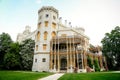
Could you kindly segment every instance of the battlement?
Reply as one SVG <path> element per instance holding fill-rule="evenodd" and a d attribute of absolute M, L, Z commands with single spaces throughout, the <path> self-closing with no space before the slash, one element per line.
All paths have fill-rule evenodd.
<path fill-rule="evenodd" d="M 43 12 L 41 11 L 47 10 L 52 11 L 58 14 L 58 10 L 51 6 L 43 6 L 39 11 L 38 9 L 38 13 Z"/>

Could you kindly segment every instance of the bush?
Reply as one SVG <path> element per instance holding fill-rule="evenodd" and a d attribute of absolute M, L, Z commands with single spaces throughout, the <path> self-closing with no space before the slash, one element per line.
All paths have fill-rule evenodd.
<path fill-rule="evenodd" d="M 89 67 L 92 68 L 93 68 L 92 60 L 91 57 L 88 56 L 87 61 Z"/>
<path fill-rule="evenodd" d="M 98 60 L 96 58 L 94 61 L 95 71 L 100 71 L 100 66 L 99 68 Z"/>

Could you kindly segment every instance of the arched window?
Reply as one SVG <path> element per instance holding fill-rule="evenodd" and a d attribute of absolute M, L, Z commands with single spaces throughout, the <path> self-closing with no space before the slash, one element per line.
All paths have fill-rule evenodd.
<path fill-rule="evenodd" d="M 56 29 L 56 23 L 52 23 L 52 28 Z"/>
<path fill-rule="evenodd" d="M 48 21 L 45 21 L 45 27 L 48 27 Z"/>
<path fill-rule="evenodd" d="M 52 35 L 52 38 L 56 37 L 56 34 L 54 30 L 51 35 Z"/>
<path fill-rule="evenodd" d="M 44 40 L 47 40 L 47 36 L 48 34 L 46 30 L 44 33 Z"/>
<path fill-rule="evenodd" d="M 40 39 L 40 32 L 38 32 L 36 38 L 37 36 L 37 41 L 41 40 Z"/>

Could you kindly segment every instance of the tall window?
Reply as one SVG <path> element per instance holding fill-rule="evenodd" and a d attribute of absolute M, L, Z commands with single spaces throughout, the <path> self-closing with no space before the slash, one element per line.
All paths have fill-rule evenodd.
<path fill-rule="evenodd" d="M 56 23 L 52 23 L 52 28 L 56 29 Z"/>
<path fill-rule="evenodd" d="M 38 51 L 38 45 L 36 45 L 36 51 Z"/>
<path fill-rule="evenodd" d="M 51 35 L 52 35 L 52 38 L 56 37 L 56 34 L 54 30 Z"/>
<path fill-rule="evenodd" d="M 46 44 L 43 44 L 43 50 L 46 50 L 47 46 Z"/>
<path fill-rule="evenodd" d="M 48 27 L 48 21 L 45 21 L 45 27 Z"/>
<path fill-rule="evenodd" d="M 47 36 L 48 34 L 46 30 L 44 33 L 44 40 L 47 40 Z"/>
<path fill-rule="evenodd" d="M 40 39 L 40 32 L 38 32 L 37 35 L 37 41 L 41 40 Z"/>
<path fill-rule="evenodd" d="M 40 29 L 41 25 L 41 21 L 39 24 L 38 22 L 38 29 Z"/>

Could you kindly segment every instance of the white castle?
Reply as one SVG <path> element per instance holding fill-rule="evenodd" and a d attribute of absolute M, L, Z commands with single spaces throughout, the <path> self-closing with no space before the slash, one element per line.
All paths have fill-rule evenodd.
<path fill-rule="evenodd" d="M 69 72 L 74 72 L 75 68 L 77 68 L 77 72 L 86 72 L 87 64 L 87 60 L 89 44 L 89 38 L 84 34 L 85 30 L 83 28 L 79 27 L 75 28 L 76 27 L 72 27 L 71 22 L 67 23 L 67 21 L 66 19 L 63 25 L 62 20 L 61 16 L 60 18 L 59 15 L 58 10 L 51 6 L 45 6 L 38 10 L 38 22 L 37 29 L 34 31 L 32 33 L 29 26 L 26 26 L 25 31 L 17 36 L 17 41 L 21 43 L 23 41 L 30 38 L 34 40 L 35 40 L 35 45 L 34 54 L 32 71 L 38 71 L 43 72 L 41 71 L 54 72 L 58 72 L 62 71 Z M 100 64 L 101 62 L 100 67 L 103 68 L 102 59 L 99 59 L 98 56 L 95 56 L 99 60 Z M 91 58 L 94 59 L 94 54 L 93 55 Z M 100 55 L 101 57 L 103 56 L 101 55 Z M 90 54 L 92 55 L 91 52 Z"/>

